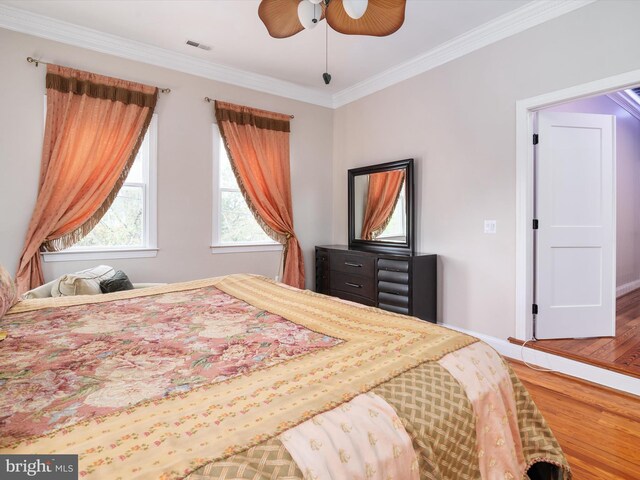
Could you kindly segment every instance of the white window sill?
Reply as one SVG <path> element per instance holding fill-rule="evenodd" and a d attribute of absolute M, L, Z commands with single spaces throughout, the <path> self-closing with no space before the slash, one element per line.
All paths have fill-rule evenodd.
<path fill-rule="evenodd" d="M 259 252 L 279 252 L 283 250 L 283 245 L 278 243 L 270 243 L 268 244 L 219 244 L 210 246 L 211 253 L 214 254 L 240 253 Z"/>
<path fill-rule="evenodd" d="M 149 258 L 157 256 L 158 248 L 128 248 L 124 249 L 102 250 L 69 250 L 58 252 L 41 252 L 44 262 L 61 262 L 68 261 L 91 260 L 125 259 L 136 258 Z"/>

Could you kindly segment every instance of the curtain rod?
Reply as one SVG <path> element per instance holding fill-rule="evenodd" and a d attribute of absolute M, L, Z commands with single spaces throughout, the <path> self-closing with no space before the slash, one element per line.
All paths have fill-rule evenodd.
<path fill-rule="evenodd" d="M 47 65 L 51 64 L 49 62 L 45 62 L 38 59 L 34 59 L 33 57 L 28 57 L 26 58 L 27 62 L 32 63 L 37 67 L 41 64 Z M 170 93 L 172 89 L 168 88 L 158 88 L 158 90 L 162 93 Z"/>
<path fill-rule="evenodd" d="M 210 103 L 215 101 L 215 99 L 208 97 L 204 97 L 204 99 L 205 101 Z M 293 119 L 294 118 L 296 117 L 293 115 L 289 115 L 289 117 Z"/>

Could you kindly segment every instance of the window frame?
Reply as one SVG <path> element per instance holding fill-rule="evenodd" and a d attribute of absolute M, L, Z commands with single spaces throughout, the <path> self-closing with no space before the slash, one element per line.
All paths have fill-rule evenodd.
<path fill-rule="evenodd" d="M 158 115 L 153 113 L 147 132 L 149 143 L 149 157 L 143 160 L 147 165 L 143 164 L 143 174 L 146 178 L 146 183 L 132 182 L 125 183 L 122 185 L 143 186 L 143 213 L 144 217 L 143 234 L 143 247 L 130 247 L 126 246 L 118 247 L 73 247 L 57 252 L 41 252 L 44 262 L 55 262 L 79 260 L 94 260 L 132 258 L 145 258 L 156 257 L 158 252 L 157 243 L 157 163 Z"/>
<path fill-rule="evenodd" d="M 222 217 L 221 206 L 222 205 L 221 198 L 223 192 L 235 192 L 240 190 L 220 186 L 220 151 L 222 139 L 219 129 L 216 123 L 212 123 L 212 185 L 213 189 L 212 202 L 212 242 L 210 246 L 211 254 L 241 253 L 246 252 L 282 252 L 283 245 L 272 240 L 255 242 L 224 242 L 220 241 L 221 221 Z"/>

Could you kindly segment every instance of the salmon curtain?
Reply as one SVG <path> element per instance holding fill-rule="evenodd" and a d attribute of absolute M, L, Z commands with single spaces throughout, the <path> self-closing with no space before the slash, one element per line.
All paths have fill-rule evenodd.
<path fill-rule="evenodd" d="M 253 215 L 270 238 L 284 245 L 283 282 L 294 287 L 303 288 L 305 283 L 303 254 L 297 238 L 294 232 L 290 174 L 289 145 L 290 120 L 288 116 L 223 102 L 215 101 L 216 119 L 239 187 Z"/>
<path fill-rule="evenodd" d="M 43 283 L 40 251 L 58 251 L 69 247 L 81 239 L 95 227 L 111 205 L 126 178 L 146 133 L 157 99 L 158 88 L 49 64 L 46 77 L 47 106 L 38 195 L 27 233 L 16 276 L 18 291 L 22 293 Z"/>
<path fill-rule="evenodd" d="M 394 170 L 392 171 L 376 173 L 369 175 L 369 185 L 364 216 L 361 234 L 361 238 L 365 240 L 373 240 L 377 236 L 384 231 L 390 220 L 398 200 L 405 176 L 404 170 Z"/>

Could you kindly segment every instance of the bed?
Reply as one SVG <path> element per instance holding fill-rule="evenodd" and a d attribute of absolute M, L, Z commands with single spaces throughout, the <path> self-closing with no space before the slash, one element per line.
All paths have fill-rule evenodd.
<path fill-rule="evenodd" d="M 296 289 L 251 274 L 229 276 L 100 295 L 19 301 L 0 321 L 0 328 L 9 334 L 0 345 L 0 454 L 79 454 L 79 478 L 96 479 L 272 479 L 375 478 L 418 479 L 570 479 L 571 473 L 559 445 L 521 383 L 497 353 L 475 338 L 412 318 Z"/>

